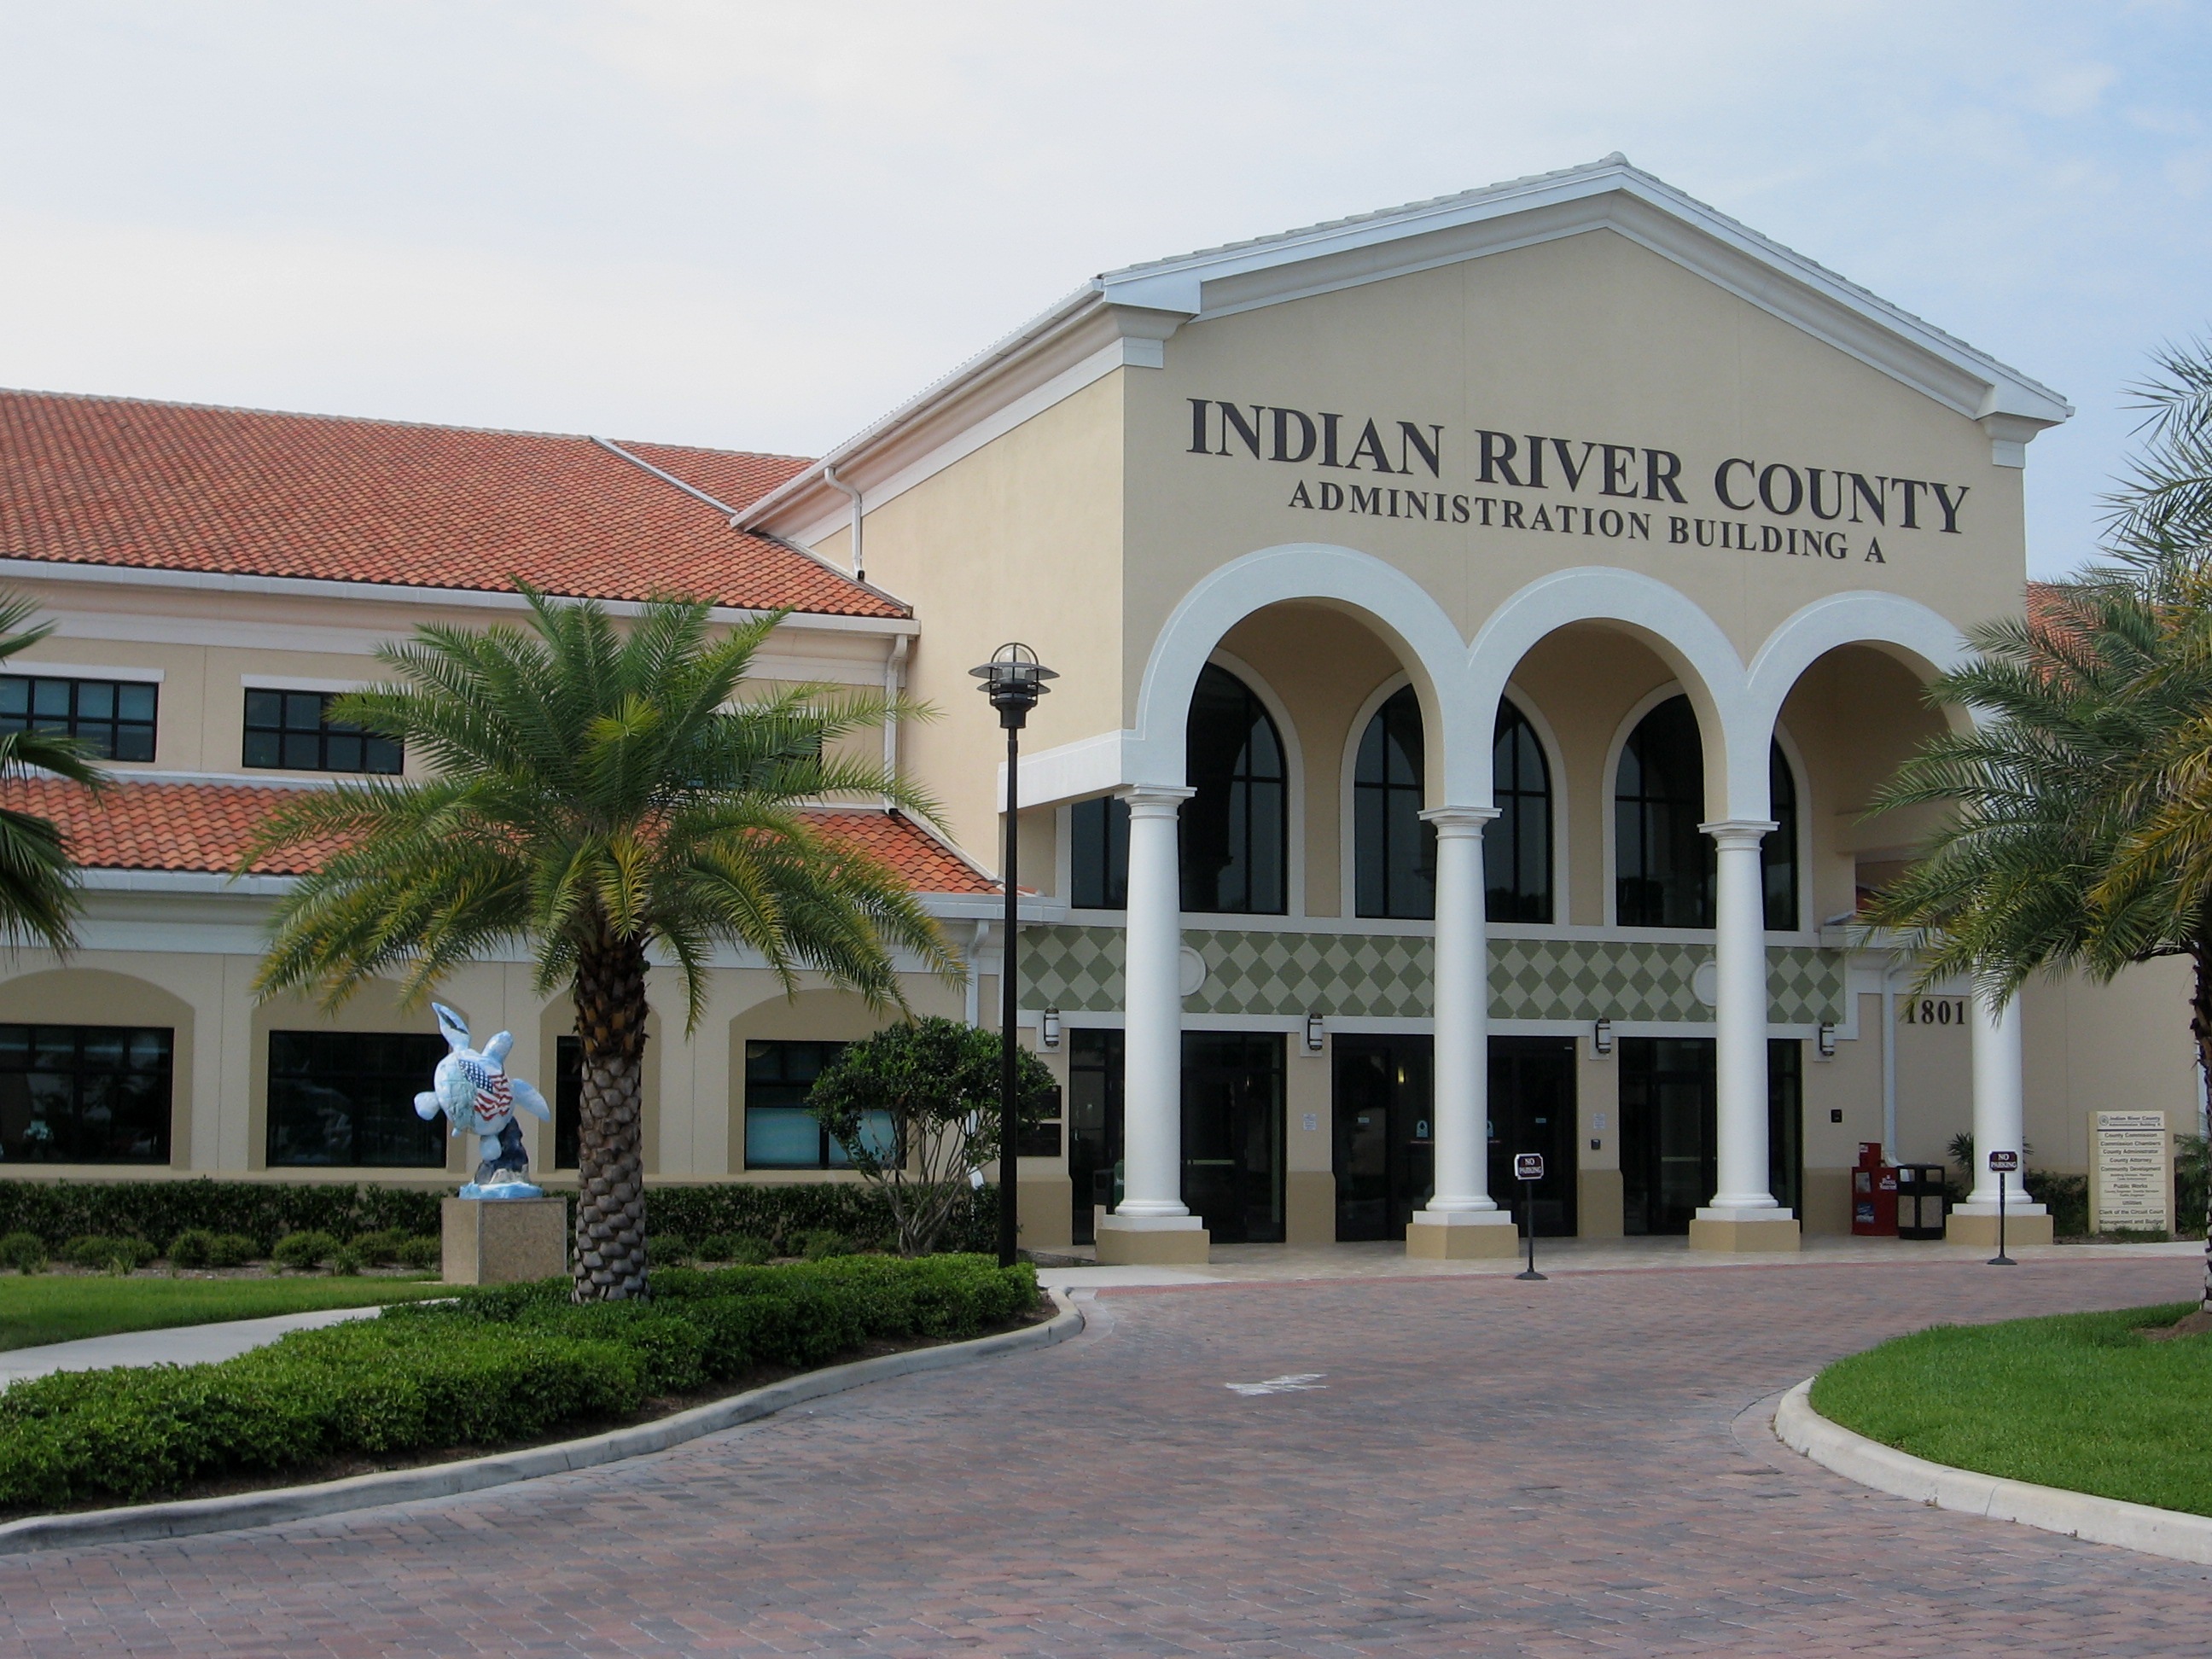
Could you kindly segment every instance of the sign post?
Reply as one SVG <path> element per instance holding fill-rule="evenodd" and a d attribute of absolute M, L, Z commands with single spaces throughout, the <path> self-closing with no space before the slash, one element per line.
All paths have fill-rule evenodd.
<path fill-rule="evenodd" d="M 1516 1279 L 1543 1281 L 1547 1277 L 1536 1271 L 1534 1258 L 1534 1208 L 1536 1183 L 1543 1178 L 1545 1166 L 1543 1155 L 1536 1153 L 1517 1154 L 1515 1160 L 1515 1173 L 1524 1187 L 1523 1220 L 1527 1241 L 1528 1265 L 1525 1270 L 1516 1276 Z"/>
<path fill-rule="evenodd" d="M 2019 1153 L 2014 1151 L 1996 1150 L 1988 1153 L 1988 1165 L 1998 1180 L 1997 1230 L 1998 1254 L 1987 1265 L 2013 1266 L 2017 1264 L 2005 1252 L 2005 1203 L 2007 1175 L 2019 1169 Z"/>

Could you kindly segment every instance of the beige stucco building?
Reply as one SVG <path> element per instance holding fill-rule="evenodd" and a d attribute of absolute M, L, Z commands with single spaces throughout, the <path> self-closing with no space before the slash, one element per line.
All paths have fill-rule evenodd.
<path fill-rule="evenodd" d="M 22 396 L 9 400 L 0 571 L 61 623 L 14 672 L 85 686 L 125 757 L 124 687 L 155 724 L 102 827 L 76 820 L 94 868 L 85 950 L 67 966 L 18 956 L 0 971 L 0 1047 L 48 1045 L 51 1099 L 123 1088 L 160 1134 L 70 1133 L 145 1172 L 431 1180 L 436 1139 L 373 1128 L 428 1019 L 364 997 L 337 1019 L 249 996 L 259 917 L 285 872 L 221 877 L 270 793 L 372 759 L 317 726 L 313 700 L 374 678 L 373 646 L 428 619 L 478 623 L 513 611 L 512 577 L 624 604 L 678 585 L 742 615 L 791 605 L 766 671 L 778 679 L 903 686 L 942 715 L 883 733 L 886 755 L 943 802 L 948 837 L 860 807 L 828 819 L 897 860 L 973 961 L 967 993 L 916 979 L 916 1006 L 987 1018 L 995 1001 L 1000 733 L 967 671 L 1018 638 L 1060 674 L 1024 738 L 1020 996 L 1025 1036 L 1064 1080 L 1065 1114 L 1022 1164 L 1025 1243 L 1095 1243 L 1104 1260 L 1190 1260 L 1217 1243 L 1396 1237 L 1431 1255 L 1510 1249 L 1512 1158 L 1542 1153 L 1539 1227 L 1591 1236 L 1684 1231 L 1711 1249 L 1776 1248 L 1847 1225 L 1860 1143 L 1935 1162 L 1955 1133 L 2081 1170 L 2093 1109 L 2124 1103 L 2195 1127 L 2197 1093 L 2178 974 L 2153 966 L 2111 986 L 2036 985 L 2000 1018 L 1957 985 L 1911 996 L 1911 965 L 1852 927 L 1858 896 L 1895 873 L 1927 825 L 1864 814 L 1869 794 L 1938 720 L 1918 695 L 1978 623 L 2018 610 L 2026 582 L 2021 483 L 2033 436 L 2071 412 L 2050 390 L 1613 157 L 1597 165 L 1104 275 L 820 461 Z M 659 1025 L 649 1077 L 647 1169 L 659 1181 L 843 1179 L 797 1109 L 811 1066 L 869 1022 L 828 991 L 784 1000 L 763 969 L 732 957 L 697 1032 Z M 556 1079 L 566 1009 L 540 1004 L 520 963 L 483 963 L 449 988 L 479 1030 L 508 1025 Z M 118 1167 L 23 1141 L 29 1098 L 0 1051 L 0 1175 L 114 1176 Z M 1989 1230 L 1986 1172 L 1953 1231 Z"/>

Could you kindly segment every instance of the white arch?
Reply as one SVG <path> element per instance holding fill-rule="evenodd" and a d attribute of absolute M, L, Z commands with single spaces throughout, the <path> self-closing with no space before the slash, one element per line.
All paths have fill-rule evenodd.
<path fill-rule="evenodd" d="M 1375 556 L 1328 544 L 1290 544 L 1253 552 L 1218 568 L 1195 584 L 1177 605 L 1153 643 L 1139 693 L 1135 726 L 1124 751 L 1124 781 L 1133 784 L 1181 786 L 1186 775 L 1185 732 L 1189 702 L 1200 671 L 1227 633 L 1247 617 L 1272 605 L 1300 600 L 1328 600 L 1364 616 L 1392 639 L 1416 684 L 1426 678 L 1449 772 L 1453 757 L 1478 746 L 1486 778 L 1488 744 L 1469 745 L 1459 735 L 1468 719 L 1463 641 L 1456 627 L 1425 589 L 1407 574 Z M 1456 803 L 1470 799 L 1454 792 L 1454 781 L 1447 775 L 1445 800 Z"/>
<path fill-rule="evenodd" d="M 1613 622 L 1634 630 L 1673 668 L 1698 714 L 1705 750 L 1708 803 L 1727 802 L 1726 817 L 1740 816 L 1737 752 L 1744 678 L 1741 659 L 1717 623 L 1680 592 L 1639 573 L 1605 567 L 1582 567 L 1555 572 L 1530 583 L 1506 600 L 1486 622 L 1468 653 L 1470 698 L 1486 732 L 1508 682 L 1528 651 L 1557 629 L 1577 622 Z M 1486 805 L 1492 799 L 1489 745 L 1485 742 L 1478 753 L 1462 757 L 1465 794 L 1454 793 L 1452 801 Z M 1754 749 L 1757 778 L 1753 802 L 1765 799 L 1764 742 Z"/>
<path fill-rule="evenodd" d="M 1804 672 L 1826 652 L 1848 645 L 1867 645 L 1898 658 L 1917 674 L 1945 672 L 1966 660 L 1972 648 L 1956 625 L 1917 601 L 1878 592 L 1862 591 L 1829 596 L 1805 605 L 1779 625 L 1761 646 L 1745 676 L 1744 693 L 1735 712 L 1741 726 L 1731 736 L 1732 747 L 1764 754 L 1765 739 L 1777 730 L 1782 706 Z M 1760 768 L 1756 811 L 1737 809 L 1734 816 L 1765 817 L 1764 768 Z"/>

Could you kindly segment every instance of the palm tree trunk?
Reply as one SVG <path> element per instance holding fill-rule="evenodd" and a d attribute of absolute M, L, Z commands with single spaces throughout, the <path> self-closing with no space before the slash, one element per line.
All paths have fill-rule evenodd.
<path fill-rule="evenodd" d="M 647 1012 L 645 952 L 637 942 L 605 936 L 579 954 L 574 993 L 580 1050 L 580 1190 L 576 1222 L 573 1297 L 579 1302 L 642 1297 L 647 1290 L 642 1152 L 642 1072 Z"/>
<path fill-rule="evenodd" d="M 2191 949 L 2194 975 L 2191 1015 L 2192 1033 L 2197 1042 L 2200 1068 L 2205 1079 L 2212 1079 L 2212 922 L 2202 923 Z M 2207 1152 L 2206 1201 L 2206 1257 L 2203 1285 L 2200 1297 L 2200 1310 L 2212 1315 L 2212 1152 Z"/>

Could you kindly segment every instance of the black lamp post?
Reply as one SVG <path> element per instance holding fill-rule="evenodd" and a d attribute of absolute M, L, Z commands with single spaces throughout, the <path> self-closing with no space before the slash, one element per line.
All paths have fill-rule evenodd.
<path fill-rule="evenodd" d="M 1002 1051 L 1000 1115 L 1000 1140 L 999 1260 L 1001 1266 L 1012 1266 L 1017 1259 L 1018 1217 L 1016 1192 L 1018 1171 L 1016 930 L 1018 895 L 1018 738 L 1028 715 L 1057 674 L 1040 663 L 1032 648 L 1013 641 L 1000 647 L 990 662 L 970 671 L 998 713 L 1006 737 L 1002 963 L 1000 975 Z"/>

